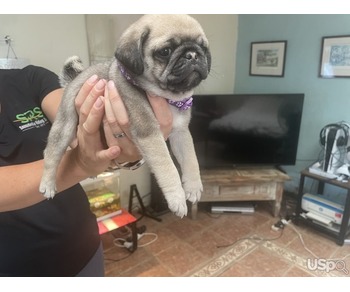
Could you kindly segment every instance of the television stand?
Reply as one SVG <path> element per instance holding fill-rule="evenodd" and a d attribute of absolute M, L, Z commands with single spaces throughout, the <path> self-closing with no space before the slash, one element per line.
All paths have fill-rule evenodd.
<path fill-rule="evenodd" d="M 243 168 L 229 169 L 201 170 L 201 177 L 204 189 L 201 198 L 199 202 L 214 202 L 237 201 L 272 201 L 272 215 L 275 217 L 279 216 L 283 193 L 284 182 L 291 179 L 290 177 L 281 171 L 275 168 L 255 167 L 241 167 Z M 196 220 L 198 204 L 196 203 L 191 205 L 191 218 Z"/>

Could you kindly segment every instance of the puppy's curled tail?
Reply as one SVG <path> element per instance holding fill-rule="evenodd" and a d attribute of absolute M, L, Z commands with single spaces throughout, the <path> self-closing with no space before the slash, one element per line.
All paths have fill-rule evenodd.
<path fill-rule="evenodd" d="M 81 60 L 78 56 L 72 56 L 67 59 L 61 72 L 59 77 L 59 81 L 62 87 L 66 87 L 68 83 L 69 83 L 78 75 L 84 70 L 83 64 Z"/>

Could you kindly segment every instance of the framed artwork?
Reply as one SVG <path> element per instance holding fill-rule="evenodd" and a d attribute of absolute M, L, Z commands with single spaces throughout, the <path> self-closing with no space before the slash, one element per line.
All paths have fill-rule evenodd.
<path fill-rule="evenodd" d="M 350 35 L 346 35 L 342 36 L 332 36 L 322 37 L 322 42 L 320 68 L 319 76 L 323 78 L 348 77 L 350 77 Z"/>
<path fill-rule="evenodd" d="M 250 75 L 253 76 L 261 76 L 280 77 L 284 76 L 285 63 L 286 55 L 287 41 L 271 41 L 269 42 L 252 42 L 251 45 Z"/>

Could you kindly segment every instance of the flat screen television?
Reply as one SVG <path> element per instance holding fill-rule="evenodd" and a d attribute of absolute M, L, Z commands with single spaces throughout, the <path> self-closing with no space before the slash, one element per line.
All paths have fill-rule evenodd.
<path fill-rule="evenodd" d="M 197 156 L 201 169 L 228 168 L 245 165 L 250 166 L 271 166 L 294 165 L 296 161 L 304 98 L 304 94 L 212 94 L 210 95 L 198 95 L 194 96 L 190 129 L 193 138 Z"/>

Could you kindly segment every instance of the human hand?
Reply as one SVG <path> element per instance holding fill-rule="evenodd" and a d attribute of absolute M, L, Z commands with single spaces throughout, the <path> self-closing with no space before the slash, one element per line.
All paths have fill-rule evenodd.
<path fill-rule="evenodd" d="M 161 132 L 162 132 L 165 139 L 166 140 L 167 140 L 172 130 L 173 121 L 173 117 L 171 111 L 169 107 L 169 104 L 165 98 L 149 94 L 147 94 L 150 103 L 153 109 L 155 115 L 159 123 Z"/>
<path fill-rule="evenodd" d="M 90 109 L 93 109 L 93 104 L 100 95 L 102 101 L 104 101 L 105 113 L 103 120 L 103 126 L 106 143 L 110 148 L 115 147 L 121 152 L 116 160 L 119 163 L 138 161 L 142 158 L 137 146 L 133 143 L 130 131 L 129 117 L 121 97 L 120 97 L 113 81 L 110 81 L 106 84 L 105 80 L 97 80 L 97 77 L 91 77 L 82 87 L 75 101 L 76 107 L 80 117 L 78 121 L 83 121 L 87 119 Z M 165 99 L 161 97 L 148 95 L 148 97 L 165 139 L 167 139 L 172 129 L 172 114 Z M 121 134 L 123 139 L 116 139 L 116 135 Z M 94 121 L 96 119 L 92 118 L 88 120 Z M 95 126 L 101 124 L 96 122 Z M 90 128 L 95 129 L 95 127 Z"/>
<path fill-rule="evenodd" d="M 74 149 L 74 157 L 82 169 L 90 176 L 99 174 L 107 169 L 111 161 L 117 158 L 121 152 L 120 147 L 112 145 L 106 149 L 106 145 L 104 144 L 100 130 L 100 128 L 105 112 L 104 100 L 103 95 L 106 84 L 106 80 L 98 80 L 97 76 L 93 75 L 89 80 L 84 83 L 77 96 L 75 102 L 76 108 L 79 115 L 79 121 L 77 131 L 77 145 Z"/>
<path fill-rule="evenodd" d="M 136 146 L 132 141 L 130 130 L 129 117 L 121 97 L 120 97 L 113 81 L 109 81 L 107 84 L 105 94 L 105 100 L 106 116 L 104 120 L 104 130 L 108 146 L 117 145 L 123 150 L 117 160 L 119 163 L 136 161 L 142 158 Z M 172 115 L 167 102 L 164 98 L 156 96 L 149 96 L 148 97 L 165 139 L 167 139 L 172 129 Z M 119 135 L 121 139 L 116 139 Z"/>
<path fill-rule="evenodd" d="M 119 164 L 126 162 L 133 162 L 142 159 L 141 155 L 138 149 L 134 143 L 133 143 L 130 131 L 130 127 L 128 114 L 124 104 L 117 90 L 113 81 L 109 81 L 106 86 L 104 95 L 105 107 L 105 117 L 103 121 L 103 125 L 105 137 L 106 141 L 109 146 L 113 145 L 118 146 L 122 149 L 120 156 L 116 159 Z"/>

